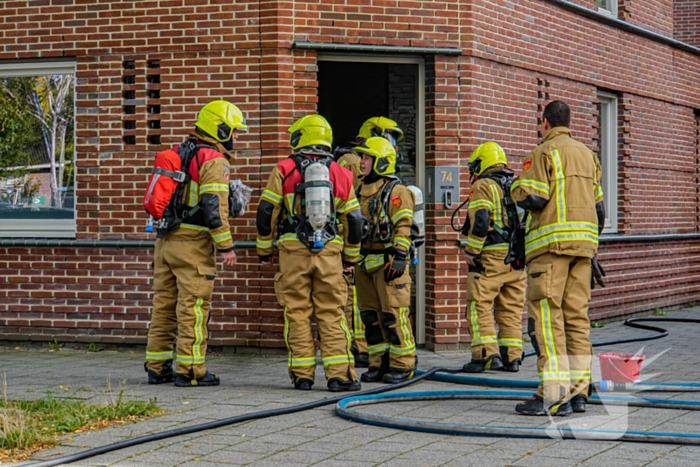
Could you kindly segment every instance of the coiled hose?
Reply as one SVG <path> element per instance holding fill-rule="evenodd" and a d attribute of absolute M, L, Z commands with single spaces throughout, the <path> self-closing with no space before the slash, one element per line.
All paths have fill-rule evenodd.
<path fill-rule="evenodd" d="M 522 400 L 531 397 L 531 393 L 504 391 L 446 391 L 391 394 L 387 397 L 375 397 L 382 393 L 406 387 L 428 378 L 459 383 L 503 387 L 537 387 L 539 382 L 508 380 L 492 380 L 488 378 L 458 377 L 443 374 L 461 372 L 462 368 L 443 368 L 438 367 L 425 371 L 417 371 L 414 378 L 397 384 L 355 393 L 351 396 L 344 395 L 290 407 L 251 413 L 197 425 L 146 435 L 73 454 L 31 464 L 29 467 L 47 467 L 67 464 L 133 446 L 159 440 L 223 427 L 257 419 L 300 412 L 332 404 L 338 404 L 336 411 L 342 417 L 359 422 L 410 430 L 431 431 L 438 433 L 522 437 L 551 437 L 552 433 L 529 431 L 520 427 L 505 427 L 499 432 L 489 431 L 495 427 L 472 426 L 462 429 L 455 425 L 427 428 L 420 422 L 409 420 L 372 420 L 373 416 L 350 411 L 350 406 L 401 400 L 433 400 L 437 398 L 462 399 L 466 398 Z M 700 323 L 700 319 L 668 318 L 628 318 L 624 324 L 633 327 L 658 332 L 654 335 L 592 343 L 594 347 L 659 339 L 668 335 L 668 330 L 653 326 L 637 324 L 642 321 Z M 616 402 L 627 403 L 635 406 L 700 410 L 700 402 L 628 398 L 616 398 Z M 645 432 L 622 440 L 685 444 L 700 444 L 700 435 L 663 434 Z M 619 439 L 621 432 L 582 434 L 578 432 L 594 432 L 602 430 L 568 430 L 560 429 L 559 436 L 565 438 L 590 439 Z M 675 392 L 684 391 L 683 387 L 698 387 L 692 384 L 683 384 L 673 388 Z M 601 399 L 593 396 L 590 403 L 600 403 Z M 528 352 L 526 356 L 533 356 L 536 352 Z M 609 397 L 605 402 L 614 401 Z"/>

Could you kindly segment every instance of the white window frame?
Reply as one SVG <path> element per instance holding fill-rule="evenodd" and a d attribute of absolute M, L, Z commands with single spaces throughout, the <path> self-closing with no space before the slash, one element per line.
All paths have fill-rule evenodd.
<path fill-rule="evenodd" d="M 75 238 L 77 229 L 76 219 L 77 215 L 77 207 L 73 210 L 73 219 L 0 219 L 0 238 Z M 69 61 L 21 62 L 0 63 L 0 77 L 10 77 L 33 76 L 60 74 L 71 74 L 76 78 L 77 65 L 76 61 Z M 77 95 L 74 89 L 74 115 L 77 116 L 77 108 L 75 100 Z M 74 149 L 76 146 L 75 141 L 76 127 L 74 127 Z M 73 186 L 75 191 L 77 187 L 74 180 Z M 73 158 L 78 157 L 76 151 Z M 74 78 L 74 87 L 76 82 Z"/>
<path fill-rule="evenodd" d="M 599 12 L 610 15 L 616 18 L 618 17 L 618 0 L 609 0 L 611 4 L 610 9 L 599 6 L 597 7 Z"/>
<path fill-rule="evenodd" d="M 617 102 L 619 97 L 615 94 L 599 91 L 597 97 L 600 103 L 600 132 L 601 138 L 599 142 L 600 151 L 599 155 L 603 173 L 603 179 L 602 186 L 606 211 L 604 234 L 618 232 L 618 119 Z"/>

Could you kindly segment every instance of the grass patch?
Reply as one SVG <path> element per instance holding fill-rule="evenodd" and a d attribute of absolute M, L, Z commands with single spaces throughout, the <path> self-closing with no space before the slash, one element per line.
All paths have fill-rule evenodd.
<path fill-rule="evenodd" d="M 76 398 L 72 399 L 55 398 L 53 390 L 48 390 L 45 398 L 34 400 L 8 400 L 6 379 L 3 374 L 3 397 L 0 401 L 0 462 L 11 460 L 25 460 L 34 452 L 55 446 L 58 442 L 57 437 L 72 433 L 93 430 L 119 422 L 137 421 L 161 411 L 154 398 L 147 401 L 124 400 L 125 382 L 116 393 L 110 386 L 107 391 L 104 404 L 88 404 Z M 67 392 L 71 387 L 59 387 Z"/>

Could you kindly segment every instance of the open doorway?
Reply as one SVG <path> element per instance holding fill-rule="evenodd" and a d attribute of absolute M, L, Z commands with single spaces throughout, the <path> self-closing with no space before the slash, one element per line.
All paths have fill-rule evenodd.
<path fill-rule="evenodd" d="M 334 146 L 348 146 L 356 137 L 363 122 L 371 117 L 384 116 L 396 121 L 404 132 L 404 138 L 398 143 L 401 160 L 397 167 L 397 174 L 405 185 L 415 185 L 424 190 L 424 66 L 422 58 L 411 58 L 367 56 L 319 55 L 318 60 L 318 112 L 328 120 L 333 130 Z M 412 292 L 411 319 L 418 344 L 425 344 L 425 287 L 424 250 L 419 250 L 419 266 L 410 268 L 414 286 Z"/>

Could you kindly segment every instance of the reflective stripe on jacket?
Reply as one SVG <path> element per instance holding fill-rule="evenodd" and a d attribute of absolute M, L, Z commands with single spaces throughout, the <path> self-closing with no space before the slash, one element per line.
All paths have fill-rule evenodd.
<path fill-rule="evenodd" d="M 410 234 L 415 207 L 415 196 L 411 190 L 401 184 L 395 185 L 388 197 L 387 219 L 380 219 L 376 214 L 374 219 L 370 217 L 369 206 L 370 202 L 382 193 L 382 188 L 392 179 L 382 177 L 379 181 L 369 184 L 362 184 L 360 190 L 360 206 L 363 214 L 371 223 L 378 220 L 379 223 L 388 222 L 392 224 L 391 239 L 388 243 L 380 242 L 378 233 L 371 250 L 359 260 L 366 271 L 371 271 L 384 265 L 384 254 L 382 250 L 393 247 L 408 251 L 411 245 Z M 370 249 L 371 240 L 369 236 L 362 244 L 362 249 Z M 384 216 L 384 207 L 378 204 L 378 214 Z M 370 225 L 370 235 L 372 230 Z"/>
<path fill-rule="evenodd" d="M 542 209 L 530 211 L 527 227 L 526 242 L 526 256 L 528 262 L 541 254 L 548 252 L 563 255 L 586 257 L 593 257 L 597 251 L 599 231 L 599 221 L 596 209 L 596 203 L 603 203 L 603 193 L 601 187 L 602 170 L 597 157 L 584 145 L 572 139 L 570 129 L 563 127 L 556 127 L 549 131 L 545 136 L 541 145 L 532 152 L 524 164 L 526 168 L 512 185 L 511 194 L 516 203 L 521 204 L 530 197 L 541 200 L 544 204 Z"/>
<path fill-rule="evenodd" d="M 494 231 L 493 224 L 502 229 L 506 227 L 506 217 L 503 201 L 503 191 L 495 180 L 488 178 L 479 178 L 473 183 L 468 208 L 469 223 L 470 228 L 465 251 L 469 254 L 474 256 L 478 255 L 483 251 L 504 251 L 508 249 L 508 243 L 486 242 L 490 232 Z M 484 175 L 500 169 L 500 167 L 485 171 Z"/>
<path fill-rule="evenodd" d="M 301 182 L 301 175 L 296 168 L 296 164 L 293 158 L 287 158 L 277 164 L 273 169 L 266 186 L 261 196 L 261 202 L 258 212 L 257 228 L 258 232 L 256 243 L 258 256 L 272 255 L 273 247 L 274 227 L 278 225 L 279 217 L 282 212 L 286 215 L 301 212 L 301 196 L 297 196 L 295 205 L 292 210 L 292 201 L 294 197 L 294 187 Z M 320 254 L 343 253 L 343 259 L 351 263 L 356 263 L 359 257 L 359 243 L 349 243 L 347 236 L 349 222 L 359 222 L 359 214 L 348 219 L 348 214 L 359 209 L 359 205 L 352 186 L 353 177 L 351 172 L 332 161 L 329 170 L 330 180 L 333 184 L 333 192 L 337 219 L 343 227 L 343 235 L 339 235 L 326 246 Z M 298 238 L 295 234 L 285 233 L 280 235 L 278 246 L 288 251 L 300 254 L 313 254 L 308 249 Z"/>
<path fill-rule="evenodd" d="M 190 162 L 189 171 L 191 179 L 186 195 L 186 203 L 190 208 L 199 205 L 201 210 L 192 216 L 184 220 L 180 227 L 171 234 L 172 238 L 185 239 L 195 237 L 210 236 L 216 245 L 217 250 L 224 252 L 233 250 L 233 241 L 230 226 L 228 221 L 229 211 L 229 189 L 230 167 L 229 157 L 211 148 L 203 147 L 197 151 L 197 157 Z M 198 137 L 201 142 L 212 144 L 205 139 Z M 179 145 L 172 149 L 177 153 Z"/>

